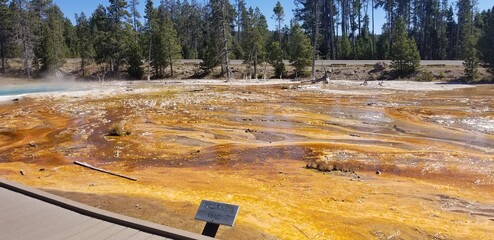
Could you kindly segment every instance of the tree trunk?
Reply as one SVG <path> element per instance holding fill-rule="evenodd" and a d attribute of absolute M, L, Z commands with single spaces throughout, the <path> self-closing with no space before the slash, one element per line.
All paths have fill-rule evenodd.
<path fill-rule="evenodd" d="M 316 30 L 314 41 L 313 51 L 312 62 L 311 76 L 311 80 L 315 80 L 315 66 L 317 50 L 317 39 L 318 35 Z"/>
<path fill-rule="evenodd" d="M 118 61 L 114 63 L 113 64 L 114 70 L 113 68 L 114 75 L 118 78 L 116 79 L 120 79 L 119 65 Z"/>
<path fill-rule="evenodd" d="M 311 76 L 311 80 L 315 81 L 315 64 L 317 51 L 317 47 L 318 29 L 318 15 L 317 0 L 315 3 L 313 15 L 315 20 L 314 31 L 313 47 L 312 62 Z"/>
<path fill-rule="evenodd" d="M 333 12 L 334 1 L 331 1 L 330 4 L 329 8 L 330 16 L 330 37 L 331 55 L 331 59 L 336 59 L 336 55 L 335 46 L 336 37 L 335 28 L 338 26 L 335 26 L 334 19 L 334 10 Z"/>
<path fill-rule="evenodd" d="M 151 75 L 151 59 L 152 43 L 152 36 L 150 37 L 149 46 L 148 61 L 147 66 L 148 72 L 147 77 L 147 81 L 150 81 Z"/>
<path fill-rule="evenodd" d="M 170 70 L 171 76 L 172 78 L 174 74 L 173 67 L 173 62 L 171 56 L 169 59 L 170 65 Z"/>
<path fill-rule="evenodd" d="M 341 8 L 342 14 L 341 12 L 342 17 L 341 21 L 342 27 L 342 36 L 346 36 L 347 34 L 346 29 L 347 21 L 346 16 L 347 18 L 346 9 L 346 1 L 348 0 L 342 0 L 341 3 Z"/>
<path fill-rule="evenodd" d="M 257 51 L 255 51 L 254 56 L 254 79 L 258 80 L 256 79 L 258 79 L 257 74 Z"/>
<path fill-rule="evenodd" d="M 371 49 L 372 55 L 373 60 L 375 57 L 375 26 L 374 9 L 375 11 L 374 6 L 374 0 L 372 0 L 372 45 Z"/>
<path fill-rule="evenodd" d="M 237 42 L 240 43 L 241 35 L 240 37 L 241 26 L 240 22 L 241 22 L 240 3 L 240 1 L 238 0 L 236 0 L 237 10 Z"/>
<path fill-rule="evenodd" d="M 0 42 L 0 46 L 1 68 L 1 72 L 5 72 L 5 56 L 4 43 L 2 42 Z"/>
<path fill-rule="evenodd" d="M 279 41 L 281 47 L 282 38 L 281 31 L 281 18 L 279 18 L 278 21 L 278 29 Z"/>
<path fill-rule="evenodd" d="M 23 52 L 24 50 L 23 59 L 23 64 L 25 75 L 28 79 L 31 79 L 31 75 L 29 63 L 29 53 L 28 44 L 26 39 L 24 39 L 23 44 Z"/>
<path fill-rule="evenodd" d="M 358 20 L 358 32 L 360 37 L 362 33 L 361 31 L 362 29 L 360 28 L 362 28 L 361 24 L 362 20 L 360 19 L 362 18 L 361 9 L 359 5 Z"/>
<path fill-rule="evenodd" d="M 388 13 L 388 45 L 388 52 L 387 56 L 389 59 L 389 54 L 391 53 L 392 41 L 392 33 L 393 29 L 392 24 L 393 20 L 392 18 L 392 14 L 389 10 Z"/>
<path fill-rule="evenodd" d="M 459 59 L 463 57 L 461 55 L 462 53 L 460 51 L 460 24 L 459 22 L 456 28 L 456 37 L 455 41 L 456 39 L 455 48 L 455 59 Z"/>
<path fill-rule="evenodd" d="M 137 18 L 136 14 L 137 10 L 137 6 L 135 5 L 137 5 L 136 0 L 132 0 L 131 3 L 133 22 L 133 26 L 134 32 L 137 32 Z M 137 41 L 137 36 L 135 39 L 136 43 Z"/>
<path fill-rule="evenodd" d="M 230 80 L 229 60 L 228 53 L 228 47 L 227 30 L 225 12 L 225 4 L 222 0 L 222 24 L 223 30 L 224 52 L 224 62 L 226 70 L 226 74 L 227 80 Z"/>
<path fill-rule="evenodd" d="M 85 71 L 85 65 L 86 65 L 85 61 L 85 57 L 82 57 L 81 60 L 81 67 L 82 77 L 85 77 L 86 76 Z"/>

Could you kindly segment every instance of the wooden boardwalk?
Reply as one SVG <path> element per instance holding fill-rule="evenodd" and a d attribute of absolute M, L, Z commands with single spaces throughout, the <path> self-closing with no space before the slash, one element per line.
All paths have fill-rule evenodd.
<path fill-rule="evenodd" d="M 119 240 L 128 239 L 143 240 L 166 239 L 212 239 L 204 236 L 155 224 L 112 213 L 78 203 L 44 192 L 26 187 L 0 179 L 0 240 L 29 240 L 34 239 L 59 240 L 73 240 L 86 239 L 97 240 L 110 239 Z"/>

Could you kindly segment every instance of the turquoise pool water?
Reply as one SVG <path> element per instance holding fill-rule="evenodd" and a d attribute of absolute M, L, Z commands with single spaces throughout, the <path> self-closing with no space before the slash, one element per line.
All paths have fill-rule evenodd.
<path fill-rule="evenodd" d="M 25 94 L 34 93 L 52 92 L 65 90 L 68 89 L 64 87 L 48 86 L 30 86 L 28 87 L 19 87 L 15 88 L 11 87 L 5 88 L 0 88 L 0 96 L 8 96 Z"/>

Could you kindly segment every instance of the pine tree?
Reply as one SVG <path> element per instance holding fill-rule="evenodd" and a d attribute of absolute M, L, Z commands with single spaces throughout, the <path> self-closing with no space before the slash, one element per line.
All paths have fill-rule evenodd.
<path fill-rule="evenodd" d="M 442 0 L 441 5 L 438 24 L 438 43 L 437 41 L 438 47 L 438 53 L 437 58 L 442 60 L 447 59 L 448 51 L 448 44 L 449 38 L 448 40 L 447 25 L 447 18 L 448 0 Z"/>
<path fill-rule="evenodd" d="M 387 46 L 386 52 L 389 53 L 392 45 L 393 45 L 392 39 L 393 33 L 392 31 L 394 28 L 396 17 L 396 15 L 394 11 L 395 10 L 396 0 L 375 0 L 375 8 L 382 7 L 386 13 L 386 22 L 384 26 L 383 27 L 382 35 L 380 40 L 383 41 L 382 37 L 386 36 L 386 44 L 383 44 L 383 46 Z M 383 54 L 386 55 L 388 54 Z"/>
<path fill-rule="evenodd" d="M 370 23 L 369 16 L 366 14 L 363 19 L 363 25 L 360 30 L 361 32 L 357 38 L 356 45 L 355 55 L 356 59 L 362 60 L 371 59 L 373 58 L 372 50 L 373 46 L 372 39 L 369 32 L 369 25 Z"/>
<path fill-rule="evenodd" d="M 477 32 L 474 25 L 474 12 L 475 0 L 458 0 L 457 4 L 458 10 L 458 20 L 459 24 L 458 29 L 458 46 L 460 55 L 464 61 L 464 65 L 465 81 L 474 81 L 478 76 L 478 54 L 476 48 L 477 43 L 478 39 Z"/>
<path fill-rule="evenodd" d="M 64 22 L 64 33 L 63 33 L 65 45 L 64 56 L 67 58 L 75 58 L 79 57 L 79 51 L 78 47 L 79 47 L 75 26 L 73 26 L 71 20 L 65 17 Z"/>
<path fill-rule="evenodd" d="M 130 0 L 130 5 L 129 3 L 130 10 L 130 14 L 132 18 L 132 27 L 135 33 L 136 32 L 137 32 L 142 25 L 140 21 L 139 20 L 141 17 L 137 7 L 139 5 L 139 1 L 137 0 Z"/>
<path fill-rule="evenodd" d="M 420 56 L 414 38 L 410 39 L 406 30 L 405 21 L 401 18 L 399 18 L 395 26 L 393 33 L 393 37 L 391 51 L 391 61 L 392 59 L 391 67 L 394 69 L 398 76 L 405 76 L 412 73 L 416 72 L 419 68 L 420 64 Z"/>
<path fill-rule="evenodd" d="M 141 22 L 139 20 L 141 16 L 137 8 L 138 4 L 139 4 L 138 0 L 130 0 L 129 8 L 132 24 L 132 26 L 129 30 L 128 26 L 125 31 L 127 38 L 125 45 L 127 54 L 126 53 L 127 67 L 127 72 L 130 78 L 135 79 L 141 79 L 144 73 L 142 66 L 142 51 L 140 41 L 140 30 L 142 26 Z"/>
<path fill-rule="evenodd" d="M 321 43 L 320 51 L 321 55 L 326 57 L 328 59 L 336 59 L 337 55 L 337 37 L 336 30 L 337 26 L 336 22 L 338 21 L 337 16 L 338 14 L 336 4 L 337 0 L 327 0 L 323 1 L 321 11 L 321 33 L 323 37 Z"/>
<path fill-rule="evenodd" d="M 278 41 L 273 41 L 269 47 L 269 58 L 268 60 L 271 65 L 275 70 L 275 76 L 280 78 L 280 80 L 283 76 L 285 71 L 285 66 L 283 62 L 283 55 L 284 57 L 283 51 L 281 45 Z"/>
<path fill-rule="evenodd" d="M 47 10 L 48 14 L 47 19 L 44 25 L 43 29 L 45 29 L 43 33 L 42 38 L 38 52 L 40 60 L 42 65 L 40 70 L 48 71 L 52 71 L 61 67 L 65 61 L 64 57 L 65 41 L 63 34 L 64 32 L 64 19 L 63 14 L 60 9 L 56 6 L 52 6 Z"/>
<path fill-rule="evenodd" d="M 16 36 L 16 41 L 18 45 L 20 45 L 23 64 L 24 75 L 30 80 L 32 74 L 31 69 L 34 58 L 35 38 L 34 28 L 32 19 L 33 19 L 32 15 L 30 12 L 31 6 L 28 0 L 14 0 L 9 7 L 12 14 L 12 23 L 13 31 Z"/>
<path fill-rule="evenodd" d="M 375 59 L 382 60 L 386 59 L 390 59 L 389 46 L 388 38 L 387 35 L 379 35 L 375 44 Z"/>
<path fill-rule="evenodd" d="M 82 77 L 86 77 L 86 67 L 90 59 L 94 56 L 94 52 L 92 39 L 90 26 L 87 18 L 84 13 L 79 14 L 81 15 L 76 15 L 76 31 L 78 42 L 79 57 L 81 58 L 81 71 Z"/>
<path fill-rule="evenodd" d="M 292 27 L 289 38 L 288 48 L 288 52 L 289 58 L 291 64 L 295 69 L 295 73 L 297 77 L 303 74 L 306 67 L 307 67 L 311 64 L 312 50 L 310 40 L 304 33 L 299 25 L 295 23 Z"/>
<path fill-rule="evenodd" d="M 230 71 L 229 68 L 229 54 L 232 38 L 230 26 L 232 26 L 235 18 L 235 10 L 228 0 L 210 0 L 208 5 L 206 8 L 205 25 L 204 30 L 206 33 L 203 43 L 204 49 L 201 55 L 202 62 L 201 66 L 204 70 L 209 71 L 218 66 L 221 65 L 222 74 L 229 78 Z"/>
<path fill-rule="evenodd" d="M 269 62 L 275 70 L 275 76 L 281 78 L 283 77 L 285 70 L 285 66 L 283 62 L 284 55 L 283 44 L 283 30 L 282 23 L 284 20 L 285 15 L 283 6 L 281 4 L 278 0 L 273 10 L 273 14 L 272 18 L 277 22 L 277 28 L 276 35 L 273 35 L 273 41 L 268 46 L 268 60 Z"/>
<path fill-rule="evenodd" d="M 8 49 L 11 42 L 12 34 L 11 26 L 12 22 L 10 9 L 9 9 L 7 0 L 0 0 L 0 20 L 1 18 L 0 25 L 0 57 L 1 65 L 0 72 L 5 72 L 7 55 Z"/>
<path fill-rule="evenodd" d="M 338 43 L 339 43 L 339 54 L 338 52 L 339 59 L 343 59 L 345 60 L 349 59 L 353 59 L 353 52 L 352 45 L 350 39 L 346 36 L 341 36 L 341 37 Z"/>
<path fill-rule="evenodd" d="M 109 50 L 108 54 L 110 67 L 114 75 L 118 78 L 120 77 L 120 65 L 122 64 L 122 60 L 126 58 L 125 54 L 127 53 L 125 41 L 126 31 L 129 27 L 129 19 L 131 16 L 129 12 L 127 11 L 128 5 L 127 1 L 123 0 L 109 0 L 110 4 L 107 8 L 107 14 L 109 31 L 108 36 Z"/>
<path fill-rule="evenodd" d="M 90 19 L 90 25 L 91 33 L 93 40 L 94 54 L 95 54 L 94 58 L 97 64 L 104 64 L 103 69 L 105 75 L 109 68 L 113 69 L 111 65 L 113 53 L 112 52 L 114 48 L 113 47 L 114 42 L 112 41 L 111 36 L 110 20 L 107 14 L 107 11 L 105 7 L 100 4 L 93 13 Z"/>
<path fill-rule="evenodd" d="M 478 53 L 476 48 L 477 42 L 476 36 L 473 34 L 468 37 L 464 43 L 465 46 L 463 47 L 464 71 L 465 76 L 464 77 L 467 82 L 471 82 L 477 79 L 478 77 L 478 68 L 479 62 Z"/>
<path fill-rule="evenodd" d="M 341 16 L 341 35 L 344 36 L 349 36 L 349 32 L 350 26 L 349 28 L 350 12 L 350 0 L 340 0 Z"/>
<path fill-rule="evenodd" d="M 458 55 L 463 59 L 465 59 L 465 55 L 467 51 L 469 51 L 471 39 L 468 38 L 473 32 L 473 21 L 474 15 L 473 10 L 474 6 L 473 2 L 476 0 L 457 0 L 457 10 L 458 8 L 457 15 L 458 20 L 457 37 L 457 41 L 456 46 L 458 50 Z"/>
<path fill-rule="evenodd" d="M 321 0 L 295 0 L 295 3 L 300 5 L 302 8 L 294 10 L 295 19 L 302 21 L 302 27 L 305 31 L 310 37 L 312 44 L 312 66 L 311 77 L 313 81 L 315 78 L 315 61 L 319 54 L 319 45 L 318 43 L 321 23 L 322 21 L 321 17 L 324 13 L 323 12 L 324 9 Z"/>
<path fill-rule="evenodd" d="M 361 12 L 362 4 L 360 0 L 352 0 L 350 6 L 351 4 L 350 19 L 351 32 L 352 48 L 352 59 L 357 59 L 357 37 L 362 34 L 360 33 L 362 32 L 361 25 L 362 21 L 361 16 Z M 358 30 L 358 35 L 357 33 Z"/>
<path fill-rule="evenodd" d="M 200 47 L 199 43 L 202 38 L 202 17 L 201 13 L 202 9 L 200 5 L 194 0 L 190 2 L 186 0 L 182 3 L 180 14 L 176 26 L 177 33 L 181 43 L 183 57 L 187 59 L 195 59 L 199 58 Z"/>
<path fill-rule="evenodd" d="M 285 13 L 284 12 L 283 6 L 281 4 L 278 0 L 273 10 L 274 14 L 272 17 L 277 23 L 277 27 L 278 41 L 281 45 L 282 41 L 282 23 L 284 20 Z"/>
<path fill-rule="evenodd" d="M 142 63 L 141 46 L 139 43 L 138 39 L 137 39 L 139 35 L 135 32 L 133 30 L 129 30 L 128 34 L 127 32 L 128 38 L 126 44 L 126 54 L 125 58 L 127 61 L 127 73 L 131 79 L 141 79 L 144 73 L 144 71 L 142 67 Z"/>
<path fill-rule="evenodd" d="M 316 12 L 321 10 L 323 8 L 317 8 L 317 2 L 321 0 L 295 0 L 295 4 L 300 7 L 294 10 L 294 14 L 295 20 L 300 21 L 303 25 L 299 26 L 305 30 L 306 34 L 313 37 L 315 34 L 314 30 L 317 24 L 321 22 L 319 18 L 322 14 Z"/>
<path fill-rule="evenodd" d="M 446 34 L 448 39 L 447 50 L 447 59 L 457 59 L 457 50 L 458 50 L 456 46 L 457 40 L 457 23 L 455 22 L 453 9 L 451 5 L 446 11 L 445 13 L 446 21 Z"/>
<path fill-rule="evenodd" d="M 236 45 L 240 45 L 239 43 L 241 42 L 242 24 L 242 14 L 245 10 L 246 11 L 245 1 L 243 0 L 235 0 L 235 4 L 236 16 L 235 20 L 236 30 L 235 37 L 238 44 Z M 238 49 L 235 49 L 237 57 L 241 56 L 240 55 Z"/>
<path fill-rule="evenodd" d="M 493 46 L 494 42 L 494 6 L 492 9 L 485 12 L 485 24 L 482 30 L 481 36 L 479 42 L 479 51 L 482 61 L 486 66 L 491 74 L 494 76 L 494 50 Z"/>
<path fill-rule="evenodd" d="M 440 0 L 433 0 L 429 1 L 420 1 L 420 11 L 421 15 L 417 16 L 419 24 L 420 24 L 418 30 L 420 32 L 418 40 L 418 46 L 422 58 L 427 60 L 434 59 L 438 59 L 440 54 L 438 53 L 441 49 L 439 35 L 439 30 L 441 16 L 440 11 Z"/>
<path fill-rule="evenodd" d="M 151 68 L 153 57 L 154 57 L 153 44 L 154 34 L 155 36 L 154 30 L 157 24 L 156 21 L 156 12 L 154 8 L 153 0 L 147 0 L 145 7 L 145 13 L 144 18 L 146 19 L 144 27 L 144 35 L 143 39 L 144 43 L 144 52 L 147 59 L 146 63 L 147 67 L 147 80 L 150 81 L 151 79 Z"/>
<path fill-rule="evenodd" d="M 257 79 L 257 66 L 261 63 L 265 61 L 266 55 L 266 48 L 268 37 L 268 32 L 266 19 L 257 7 L 254 11 L 251 7 L 248 12 L 248 16 L 243 23 L 244 23 L 243 29 L 244 33 L 243 36 L 242 47 L 245 51 L 244 62 L 248 64 L 249 70 L 253 65 L 253 74 Z"/>
<path fill-rule="evenodd" d="M 182 58 L 181 52 L 181 48 L 179 40 L 170 15 L 166 15 L 161 24 L 160 31 L 160 36 L 162 40 L 163 46 L 161 53 L 164 59 L 164 67 L 170 66 L 170 74 L 172 77 L 174 73 L 173 70 L 173 65 L 175 60 Z"/>
<path fill-rule="evenodd" d="M 49 11 L 53 5 L 52 0 L 32 0 L 28 3 L 29 15 L 29 19 L 32 29 L 31 39 L 33 44 L 33 49 L 35 57 L 33 60 L 33 66 L 39 70 L 41 65 L 42 70 L 46 70 L 43 65 L 44 63 L 38 60 L 44 61 L 42 59 L 47 57 L 43 55 L 47 52 L 42 48 L 45 47 L 43 41 L 46 36 L 46 32 L 50 32 L 51 30 L 47 28 L 46 20 L 48 17 Z"/>
<path fill-rule="evenodd" d="M 237 59 L 246 59 L 250 58 L 249 53 L 249 49 L 246 49 L 246 36 L 252 27 L 252 15 L 247 8 L 244 0 L 239 0 L 237 4 L 237 16 L 238 32 L 236 33 L 237 37 L 236 43 L 234 51 Z"/>

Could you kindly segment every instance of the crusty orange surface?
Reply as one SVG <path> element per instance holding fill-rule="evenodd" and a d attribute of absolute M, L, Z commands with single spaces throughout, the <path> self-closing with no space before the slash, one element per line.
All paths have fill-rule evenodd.
<path fill-rule="evenodd" d="M 199 233 L 204 224 L 193 220 L 195 212 L 202 199 L 241 205 L 235 228 L 221 227 L 217 237 L 227 239 L 426 239 L 490 239 L 494 231 L 494 88 L 488 86 L 439 92 L 383 91 L 376 89 L 351 89 L 332 85 L 320 87 L 324 89 L 339 88 L 339 93 L 280 85 L 260 86 L 166 85 L 153 87 L 151 91 L 131 91 L 102 97 L 65 95 L 25 98 L 18 102 L 2 104 L 0 108 L 0 177 L 50 191 L 117 212 Z M 82 161 L 101 168 L 137 178 L 137 183 L 74 165 L 72 161 Z M 307 163 L 322 162 L 335 166 L 339 171 L 325 172 L 305 168 Z M 106 136 L 114 124 L 122 125 L 132 135 L 119 137 Z M 135 84 L 128 89 L 142 90 L 152 87 Z M 126 206 L 123 201 L 136 201 L 135 208 Z M 167 211 L 151 210 L 157 203 Z M 185 219 L 179 222 L 169 217 Z"/>

